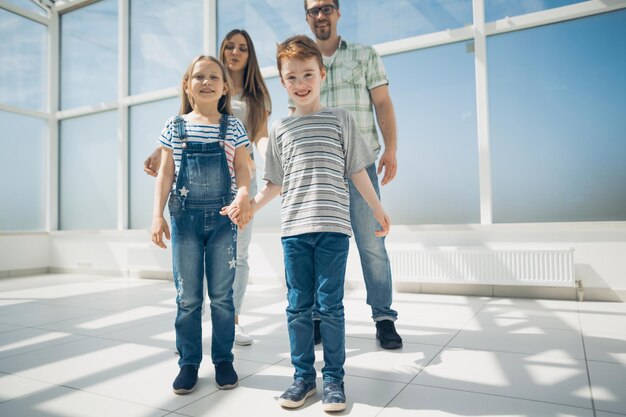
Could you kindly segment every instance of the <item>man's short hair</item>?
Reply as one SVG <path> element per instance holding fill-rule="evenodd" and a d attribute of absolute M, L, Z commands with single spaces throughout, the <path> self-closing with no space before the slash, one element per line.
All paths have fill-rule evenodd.
<path fill-rule="evenodd" d="M 333 2 L 337 9 L 339 9 L 339 0 L 333 0 Z M 309 0 L 304 0 L 304 6 L 305 12 L 308 8 L 307 9 L 308 2 Z"/>
<path fill-rule="evenodd" d="M 282 61 L 283 59 L 294 60 L 306 60 L 310 58 L 315 58 L 321 70 L 325 68 L 323 61 L 322 54 L 317 44 L 312 39 L 305 35 L 296 35 L 289 38 L 277 45 L 277 50 L 276 57 L 279 74 L 281 73 Z"/>

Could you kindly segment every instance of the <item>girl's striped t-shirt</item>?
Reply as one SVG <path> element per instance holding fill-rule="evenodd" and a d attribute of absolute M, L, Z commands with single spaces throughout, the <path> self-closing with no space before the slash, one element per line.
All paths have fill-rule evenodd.
<path fill-rule="evenodd" d="M 231 188 L 234 194 L 237 188 L 236 185 L 234 165 L 235 150 L 240 147 L 250 145 L 245 128 L 240 120 L 230 115 L 228 121 L 228 125 L 224 144 L 224 148 L 226 155 L 227 163 L 231 178 Z M 166 148 L 173 149 L 173 153 L 175 165 L 175 175 L 172 187 L 174 189 L 179 170 L 182 157 L 182 141 L 178 134 L 175 124 L 175 116 L 167 120 L 158 140 L 158 143 Z M 213 143 L 218 142 L 220 124 L 207 125 L 191 123 L 185 120 L 184 124 L 187 141 L 192 142 Z"/>

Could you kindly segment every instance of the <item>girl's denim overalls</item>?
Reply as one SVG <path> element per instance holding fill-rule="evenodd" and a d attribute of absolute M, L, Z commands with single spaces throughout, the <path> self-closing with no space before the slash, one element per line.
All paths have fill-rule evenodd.
<path fill-rule="evenodd" d="M 183 117 L 178 117 L 175 122 L 180 137 L 183 143 L 182 157 L 175 188 L 170 195 L 168 206 L 170 212 L 174 279 L 177 292 L 177 313 L 175 321 L 176 344 L 180 357 L 178 366 L 191 365 L 198 367 L 202 359 L 202 330 L 203 280 L 205 276 L 209 295 L 212 326 L 211 356 L 214 364 L 233 361 L 232 349 L 234 340 L 234 311 L 232 289 L 236 269 L 236 240 L 237 228 L 227 216 L 220 215 L 220 209 L 232 202 L 231 180 L 224 148 L 224 143 L 228 121 L 228 115 L 222 115 L 218 143 L 187 142 Z"/>

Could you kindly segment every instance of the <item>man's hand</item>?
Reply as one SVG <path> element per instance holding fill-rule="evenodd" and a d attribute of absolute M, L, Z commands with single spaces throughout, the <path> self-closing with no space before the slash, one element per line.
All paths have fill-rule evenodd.
<path fill-rule="evenodd" d="M 395 151 L 387 150 L 385 149 L 379 161 L 378 169 L 377 170 L 377 174 L 380 175 L 384 167 L 384 175 L 381 181 L 381 185 L 385 185 L 390 182 L 396 177 L 397 171 L 397 160 Z"/>
<path fill-rule="evenodd" d="M 161 159 L 161 148 L 159 145 L 153 152 L 144 162 L 144 172 L 149 175 L 155 177 L 157 176 L 160 167 Z"/>

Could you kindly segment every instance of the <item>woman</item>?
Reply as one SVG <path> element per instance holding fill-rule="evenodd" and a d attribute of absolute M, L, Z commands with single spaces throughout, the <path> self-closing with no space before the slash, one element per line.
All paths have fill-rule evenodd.
<path fill-rule="evenodd" d="M 249 139 L 257 148 L 258 154 L 264 156 L 267 148 L 268 138 L 267 122 L 271 111 L 271 102 L 268 90 L 261 75 L 253 43 L 249 35 L 245 30 L 235 29 L 227 34 L 221 44 L 219 58 L 228 69 L 233 85 L 231 104 L 234 116 L 243 121 L 247 131 Z M 248 251 L 251 239 L 253 220 L 244 228 L 238 232 L 237 247 L 237 259 L 236 274 L 233 286 L 233 297 L 235 308 L 235 344 L 240 345 L 250 345 L 253 339 L 244 332 L 238 321 L 249 276 Z M 254 196 L 257 191 L 256 174 L 253 166 L 252 168 L 249 195 Z M 248 151 L 253 161 L 252 147 L 248 147 Z"/>

